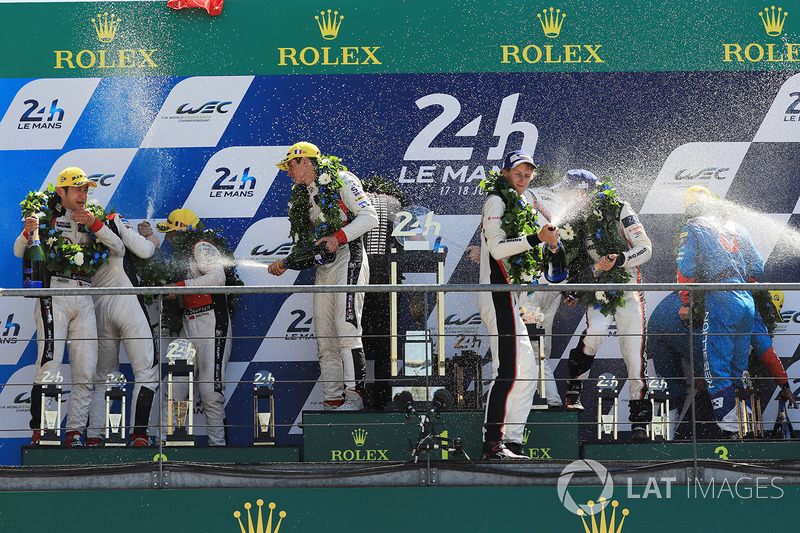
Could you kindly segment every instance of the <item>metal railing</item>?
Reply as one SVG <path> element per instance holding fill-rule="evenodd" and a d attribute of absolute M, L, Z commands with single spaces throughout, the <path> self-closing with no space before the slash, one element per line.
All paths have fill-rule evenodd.
<path fill-rule="evenodd" d="M 0 297 L 25 297 L 124 294 L 163 296 L 204 293 L 213 294 L 270 294 L 334 292 L 339 293 L 352 291 L 352 287 L 342 286 L 289 285 L 284 286 L 208 287 L 94 288 L 42 289 L 14 289 L 0 288 Z M 787 292 L 800 290 L 800 283 L 763 283 L 755 284 L 721 283 L 697 283 L 689 284 L 667 283 L 642 283 L 638 284 L 572 284 L 516 286 L 512 288 L 526 291 L 565 292 L 578 291 L 676 291 L 680 290 L 697 291 L 766 290 L 781 290 Z M 476 293 L 481 291 L 508 292 L 510 287 L 506 285 L 464 285 L 408 284 L 404 285 L 369 285 L 359 287 L 359 292 L 372 293 L 456 293 L 463 292 Z M 714 420 L 696 420 L 694 405 L 688 411 L 691 415 L 693 454 L 693 464 L 696 469 L 698 460 L 697 445 L 697 424 L 714 423 Z M 703 355 L 695 353 L 691 336 L 695 335 L 696 325 L 690 323 L 690 329 L 682 335 L 689 335 L 689 368 L 693 370 L 695 358 Z M 694 402 L 696 391 L 693 379 L 689 379 L 687 401 Z M 317 382 L 317 379 L 284 381 L 285 385 Z M 165 339 L 159 326 L 158 331 L 160 345 Z M 571 336 L 571 333 L 554 333 L 552 337 Z M 399 376 L 390 380 L 402 382 L 403 378 Z M 429 316 L 426 297 L 425 317 Z M 242 384 L 250 381 L 237 381 L 231 383 Z M 157 438 L 157 444 L 162 447 L 161 438 Z M 591 424 L 595 423 L 584 421 L 580 424 Z M 250 337 L 234 337 L 234 343 L 237 338 L 254 338 Z M 566 381 L 564 377 L 556 381 Z M 481 428 L 474 428 L 478 433 Z M 159 402 L 162 396 L 159 392 Z"/>

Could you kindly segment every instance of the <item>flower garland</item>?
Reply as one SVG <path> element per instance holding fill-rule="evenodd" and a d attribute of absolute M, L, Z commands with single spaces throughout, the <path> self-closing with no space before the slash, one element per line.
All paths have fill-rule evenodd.
<path fill-rule="evenodd" d="M 210 229 L 192 229 L 188 231 L 178 232 L 172 240 L 173 255 L 166 270 L 166 278 L 168 283 L 173 283 L 187 279 L 192 250 L 196 243 L 202 240 L 211 243 L 221 252 L 226 286 L 244 286 L 236 270 L 236 261 L 234 255 L 227 246 L 224 238 L 220 232 Z M 163 327 L 167 328 L 171 334 L 176 335 L 181 331 L 183 310 L 177 299 L 163 300 L 162 319 Z M 229 312 L 232 317 L 238 302 L 237 295 L 229 294 L 227 298 Z M 157 277 L 160 272 L 156 267 L 152 272 Z"/>
<path fill-rule="evenodd" d="M 65 210 L 52 184 L 48 184 L 47 192 L 31 191 L 20 204 L 23 218 L 34 215 L 40 219 L 40 238 L 47 263 L 46 266 L 49 272 L 60 272 L 67 276 L 79 273 L 90 277 L 94 275 L 99 267 L 108 262 L 108 252 L 105 246 L 98 241 L 93 231 L 84 225 L 85 232 L 90 236 L 89 242 L 84 244 L 73 244 L 64 238 L 61 230 L 57 229 L 54 224 L 56 219 L 63 214 Z M 86 207 L 95 217 L 101 221 L 105 219 L 105 213 L 103 208 L 92 202 L 88 202 Z"/>
<path fill-rule="evenodd" d="M 487 195 L 495 194 L 504 200 L 505 209 L 500 226 L 508 238 L 513 238 L 534 233 L 538 227 L 537 218 L 532 208 L 524 199 L 506 180 L 499 171 L 490 171 L 489 177 L 480 182 L 480 186 Z M 533 283 L 541 269 L 542 259 L 541 247 L 537 246 L 532 249 L 506 258 L 508 276 L 512 284 Z"/>
<path fill-rule="evenodd" d="M 627 283 L 632 276 L 623 268 L 613 268 L 608 271 L 600 271 L 600 276 L 594 277 L 590 268 L 595 262 L 589 257 L 587 244 L 594 243 L 597 254 L 601 257 L 610 254 L 620 253 L 624 248 L 617 226 L 620 211 L 622 207 L 615 191 L 607 180 L 599 183 L 594 191 L 590 191 L 589 207 L 585 217 L 580 216 L 565 224 L 561 230 L 561 239 L 566 251 L 568 268 L 568 283 Z M 582 304 L 599 310 L 605 315 L 613 314 L 618 306 L 625 306 L 625 300 L 622 296 L 623 291 L 597 291 L 593 292 L 583 292 L 578 296 Z"/>
<path fill-rule="evenodd" d="M 339 191 L 343 185 L 339 172 L 348 170 L 336 156 L 323 156 L 319 161 L 319 167 L 315 181 L 318 191 L 316 197 L 316 202 L 321 211 L 315 220 L 311 220 L 311 211 L 310 190 L 309 186 L 302 184 L 295 184 L 292 188 L 292 193 L 289 204 L 290 236 L 297 246 L 307 246 L 315 244 L 318 240 L 336 233 L 342 226 L 339 203 L 340 199 Z"/>

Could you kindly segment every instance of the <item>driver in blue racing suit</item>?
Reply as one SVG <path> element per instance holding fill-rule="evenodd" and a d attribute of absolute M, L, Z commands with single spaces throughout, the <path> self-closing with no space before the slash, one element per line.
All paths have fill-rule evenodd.
<path fill-rule="evenodd" d="M 745 228 L 728 219 L 715 205 L 708 190 L 701 186 L 692 186 L 684 193 L 684 203 L 688 219 L 681 228 L 679 252 L 677 259 L 677 276 L 680 283 L 706 282 L 711 283 L 749 283 L 762 274 L 764 263 Z M 747 370 L 751 335 L 754 325 L 754 303 L 749 290 L 735 291 L 712 291 L 706 296 L 703 335 L 704 371 L 717 423 L 727 438 L 738 438 L 738 421 L 735 406 L 735 390 L 742 387 L 741 374 Z M 682 306 L 678 314 L 682 320 L 688 320 L 690 313 L 689 291 L 681 291 Z"/>

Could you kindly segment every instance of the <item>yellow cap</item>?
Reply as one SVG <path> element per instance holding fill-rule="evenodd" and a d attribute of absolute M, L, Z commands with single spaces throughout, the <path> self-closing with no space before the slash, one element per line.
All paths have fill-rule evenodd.
<path fill-rule="evenodd" d="M 93 181 L 88 179 L 85 174 L 84 171 L 76 167 L 68 167 L 59 174 L 56 181 L 56 187 L 68 187 L 72 186 L 77 187 L 81 187 L 87 184 L 91 187 L 97 187 L 97 184 Z"/>
<path fill-rule="evenodd" d="M 702 199 L 710 199 L 711 195 L 710 191 L 706 187 L 700 186 L 692 186 L 684 192 L 683 200 L 685 209 L 687 209 L 692 205 L 698 201 Z"/>
<path fill-rule="evenodd" d="M 781 291 L 770 290 L 769 293 L 771 302 L 775 307 L 780 316 L 782 309 L 784 302 L 784 293 Z"/>
<path fill-rule="evenodd" d="M 311 143 L 302 141 L 295 144 L 291 147 L 285 159 L 276 164 L 281 170 L 288 171 L 288 162 L 293 159 L 298 158 L 306 157 L 319 158 L 321 155 L 320 151 L 317 146 Z"/>
<path fill-rule="evenodd" d="M 160 232 L 164 233 L 172 231 L 190 231 L 201 227 L 201 223 L 198 215 L 189 209 L 183 208 L 174 210 L 170 213 L 166 222 L 156 224 L 156 229 Z"/>

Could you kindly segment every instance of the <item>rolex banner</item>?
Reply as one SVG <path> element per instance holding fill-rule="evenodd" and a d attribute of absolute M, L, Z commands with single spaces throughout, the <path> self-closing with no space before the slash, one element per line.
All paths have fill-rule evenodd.
<path fill-rule="evenodd" d="M 312 284 L 314 271 L 290 271 L 276 279 L 264 267 L 291 250 L 287 209 L 292 180 L 275 166 L 294 142 L 307 139 L 338 158 L 363 180 L 380 175 L 401 188 L 436 246 L 446 248 L 445 282 L 476 284 L 479 270 L 465 249 L 479 243 L 480 212 L 485 197 L 478 185 L 510 150 L 526 149 L 543 168 L 537 186 L 550 186 L 568 169 L 585 168 L 610 181 L 638 213 L 653 244 L 653 258 L 641 268 L 644 282 L 674 282 L 677 230 L 683 216 L 681 193 L 691 185 L 702 185 L 738 206 L 738 221 L 748 228 L 767 266 L 761 282 L 800 281 L 797 265 L 800 186 L 800 16 L 793 5 L 758 1 L 653 3 L 500 1 L 366 2 L 351 0 L 314 5 L 274 0 L 229 0 L 216 18 L 199 9 L 170 10 L 165 1 L 0 3 L 4 43 L 0 74 L 0 165 L 4 176 L 0 220 L 5 238 L 0 269 L 3 288 L 21 287 L 21 261 L 12 254 L 13 241 L 22 229 L 19 204 L 29 191 L 45 188 L 65 166 L 80 166 L 96 183 L 89 197 L 133 222 L 163 222 L 172 210 L 186 206 L 224 237 L 236 258 L 244 285 Z M 233 351 L 227 371 L 226 409 L 230 444 L 252 444 L 254 375 L 268 370 L 275 378 L 276 444 L 300 444 L 302 412 L 322 409 L 311 294 L 242 295 L 233 319 Z M 0 464 L 19 464 L 19 446 L 29 442 L 30 389 L 36 362 L 34 302 L 19 296 L 0 299 Z M 490 376 L 488 345 L 473 293 L 451 293 L 444 298 L 445 356 L 476 350 Z M 551 362 L 563 394 L 568 354 L 585 326 L 581 307 L 558 313 Z M 800 376 L 797 349 L 799 295 L 787 293 L 774 347 L 792 379 Z M 613 329 L 592 372 L 626 375 Z M 768 381 L 762 387 L 766 423 L 775 422 L 775 383 Z M 400 307 L 401 328 L 419 329 L 407 306 Z M 438 328 L 434 297 L 429 299 L 427 322 L 433 332 Z M 434 283 L 435 275 L 408 274 L 406 283 Z M 627 420 L 627 387 L 620 388 L 620 420 Z M 646 294 L 651 311 L 667 293 Z M 204 426 L 202 404 L 196 404 L 195 426 Z M 130 383 L 134 378 L 123 353 L 122 369 Z M 589 427 L 596 414 L 590 410 L 580 418 Z"/>

